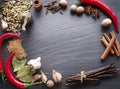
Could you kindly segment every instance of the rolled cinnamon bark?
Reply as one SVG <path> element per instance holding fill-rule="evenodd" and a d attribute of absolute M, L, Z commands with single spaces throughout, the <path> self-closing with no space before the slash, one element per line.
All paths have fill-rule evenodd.
<path fill-rule="evenodd" d="M 102 43 L 107 47 L 109 44 L 105 38 L 104 35 L 101 40 Z M 114 54 L 114 50 L 112 48 L 110 51 L 111 54 Z"/>
<path fill-rule="evenodd" d="M 113 45 L 113 49 L 115 53 L 115 54 L 118 58 L 120 55 L 115 45 Z M 110 39 L 106 33 L 103 33 L 103 35 L 108 42 L 109 44 L 110 40 Z"/>
<path fill-rule="evenodd" d="M 116 38 L 112 35 L 112 39 L 111 39 L 109 44 L 104 52 L 101 57 L 101 60 L 104 60 L 107 56 L 113 46 L 114 43 Z"/>
<path fill-rule="evenodd" d="M 118 39 L 116 38 L 115 43 L 115 45 L 120 56 L 120 45 Z M 114 31 L 111 31 L 110 33 L 111 37 L 112 35 L 116 37 L 116 35 L 115 35 Z"/>

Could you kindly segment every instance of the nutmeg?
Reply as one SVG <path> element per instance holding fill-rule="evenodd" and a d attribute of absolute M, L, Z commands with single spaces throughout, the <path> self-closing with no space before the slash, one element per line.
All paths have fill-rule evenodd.
<path fill-rule="evenodd" d="M 84 11 L 84 7 L 80 6 L 77 8 L 77 13 L 80 14 L 82 14 Z"/>
<path fill-rule="evenodd" d="M 110 26 L 112 22 L 111 19 L 107 18 L 105 19 L 101 22 L 101 24 L 103 27 L 107 27 Z"/>
<path fill-rule="evenodd" d="M 71 5 L 70 8 L 71 13 L 72 12 L 76 12 L 77 10 L 77 6 L 75 5 Z"/>
<path fill-rule="evenodd" d="M 67 7 L 68 2 L 65 0 L 60 0 L 60 4 L 59 2 L 60 6 L 65 7 Z"/>

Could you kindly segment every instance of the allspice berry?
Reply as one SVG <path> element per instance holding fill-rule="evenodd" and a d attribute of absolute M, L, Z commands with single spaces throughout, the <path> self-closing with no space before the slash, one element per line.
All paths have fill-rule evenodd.
<path fill-rule="evenodd" d="M 77 13 L 80 14 L 82 14 L 84 11 L 84 7 L 80 6 L 77 8 Z"/>
<path fill-rule="evenodd" d="M 60 0 L 59 6 L 60 5 L 62 7 L 67 7 L 68 3 L 66 0 Z"/>
<path fill-rule="evenodd" d="M 75 5 L 71 5 L 70 7 L 70 11 L 73 12 L 77 12 L 77 6 Z"/>
<path fill-rule="evenodd" d="M 46 87 L 52 88 L 54 86 L 54 82 L 52 80 L 48 80 L 46 84 L 48 86 Z"/>
<path fill-rule="evenodd" d="M 34 0 L 33 5 L 35 9 L 39 9 L 38 10 L 42 8 L 42 0 Z"/>

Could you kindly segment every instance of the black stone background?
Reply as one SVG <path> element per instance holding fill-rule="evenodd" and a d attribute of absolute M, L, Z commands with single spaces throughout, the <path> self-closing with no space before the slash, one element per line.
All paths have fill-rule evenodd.
<path fill-rule="evenodd" d="M 114 78 L 101 81 L 101 84 L 97 85 L 89 86 L 78 87 L 80 86 L 73 87 L 69 87 L 65 86 L 65 82 L 66 78 L 83 70 L 86 71 L 98 68 L 108 64 L 114 61 L 119 69 L 120 67 L 120 58 L 116 58 L 115 56 L 109 55 L 104 62 L 101 62 L 100 58 L 105 49 L 103 45 L 100 40 L 103 32 L 109 33 L 111 31 L 115 29 L 114 25 L 112 24 L 109 29 L 104 29 L 104 31 L 101 27 L 101 21 L 109 16 L 106 14 L 101 10 L 101 15 L 100 19 L 96 20 L 94 20 L 91 16 L 87 16 L 84 14 L 80 16 L 71 14 L 69 9 L 72 4 L 80 5 L 78 4 L 80 3 L 76 0 L 68 0 L 68 6 L 66 10 L 63 10 L 63 15 L 59 14 L 60 13 L 53 14 L 49 13 L 48 15 L 45 15 L 45 7 L 44 9 L 43 7 L 41 11 L 36 11 L 32 6 L 31 11 L 34 20 L 32 25 L 29 26 L 27 31 L 23 33 L 22 32 L 23 46 L 28 54 L 27 59 L 28 60 L 41 56 L 42 58 L 42 69 L 44 72 L 48 72 L 48 79 L 52 79 L 52 69 L 55 69 L 63 74 L 63 80 L 61 84 L 55 85 L 56 86 L 52 89 L 120 89 L 120 76 Z M 120 23 L 120 0 L 104 0 L 102 1 L 109 5 L 116 14 L 118 18 L 118 19 Z M 2 82 L 0 82 L 0 89 L 19 89 L 9 82 L 6 84 L 2 84 Z M 3 46 L 3 63 L 5 66 L 5 61 L 8 55 L 8 51 L 6 51 L 6 47 L 7 43 L 8 42 L 4 41 Z M 33 86 L 28 89 L 48 89 L 43 85 L 39 85 L 37 86 Z M 51 0 L 43 0 L 43 5 L 45 5 Z M 116 33 L 118 39 L 120 42 L 120 33 Z M 3 3 L 3 2 L 4 1 L 0 0 L 0 5 Z M 4 32 L 0 32 L 1 36 Z"/>

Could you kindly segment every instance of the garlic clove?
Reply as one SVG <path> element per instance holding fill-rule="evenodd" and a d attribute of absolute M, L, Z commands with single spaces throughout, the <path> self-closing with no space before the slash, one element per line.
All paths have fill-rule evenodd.
<path fill-rule="evenodd" d="M 44 83 L 48 82 L 47 81 L 47 77 L 41 70 L 41 81 Z"/>
<path fill-rule="evenodd" d="M 54 86 L 54 82 L 52 80 L 48 80 L 46 84 L 48 86 L 46 87 L 52 88 Z"/>
<path fill-rule="evenodd" d="M 58 72 L 55 70 L 51 71 L 53 72 L 52 75 L 53 79 L 55 83 L 60 83 L 62 79 L 62 75 Z"/>
<path fill-rule="evenodd" d="M 31 66 L 35 69 L 40 69 L 41 65 L 41 57 L 39 57 L 35 59 L 31 59 L 30 62 L 29 60 L 27 64 Z"/>
<path fill-rule="evenodd" d="M 35 74 L 33 78 L 33 81 L 31 82 L 34 82 L 40 79 L 41 77 L 41 75 L 39 74 Z"/>
<path fill-rule="evenodd" d="M 2 29 L 2 30 L 6 30 L 8 27 L 8 25 L 6 21 L 2 20 L 1 19 L 1 23 L 2 27 L 1 25 Z"/>
<path fill-rule="evenodd" d="M 108 18 L 104 19 L 101 23 L 101 24 L 103 27 L 107 27 L 111 25 L 112 23 L 111 19 Z"/>

